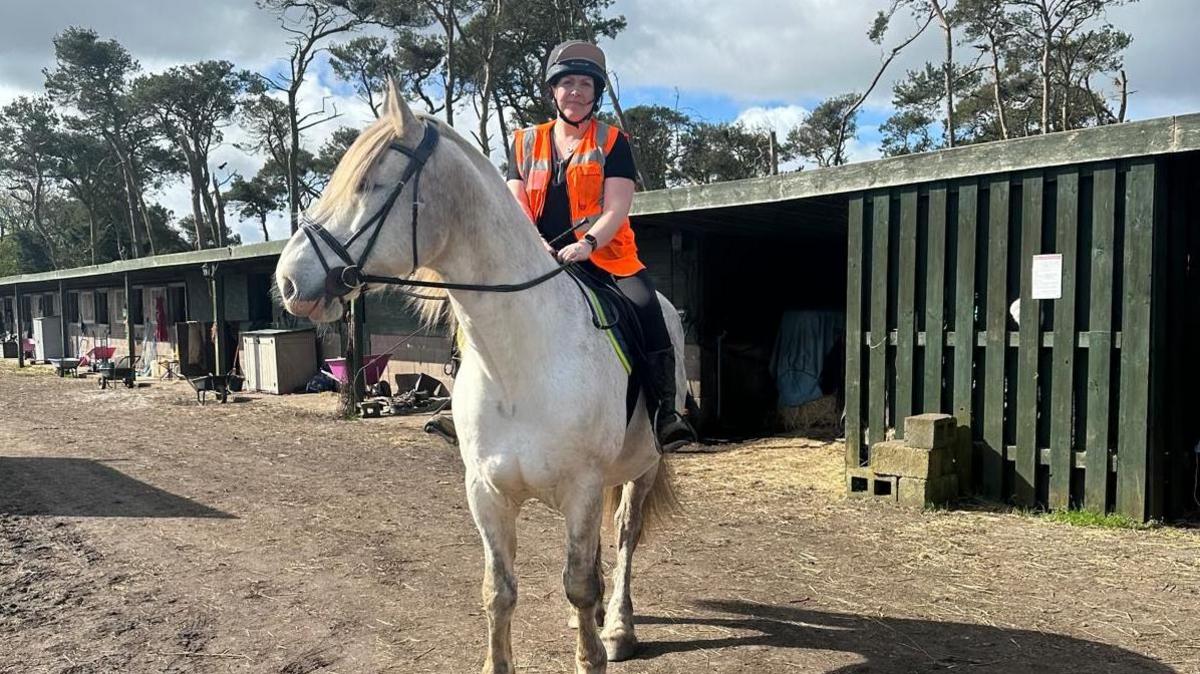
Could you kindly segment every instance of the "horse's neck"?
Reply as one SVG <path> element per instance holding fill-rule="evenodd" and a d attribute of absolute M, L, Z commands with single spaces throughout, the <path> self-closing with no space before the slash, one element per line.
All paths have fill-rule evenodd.
<path fill-rule="evenodd" d="M 450 291 L 452 306 L 466 345 L 494 377 L 509 381 L 518 375 L 518 371 L 555 356 L 559 345 L 578 340 L 573 333 L 581 323 L 575 314 L 579 311 L 580 295 L 563 273 L 548 281 L 523 291 L 504 293 L 472 291 Z M 529 224 L 518 209 L 515 222 L 493 224 L 492 228 L 521 227 L 530 228 L 528 233 L 516 231 L 482 231 L 477 236 L 462 237 L 471 244 L 455 246 L 439 262 L 437 270 L 443 278 L 453 282 L 494 284 L 512 284 L 524 282 L 553 270 L 555 263 L 545 252 Z"/>

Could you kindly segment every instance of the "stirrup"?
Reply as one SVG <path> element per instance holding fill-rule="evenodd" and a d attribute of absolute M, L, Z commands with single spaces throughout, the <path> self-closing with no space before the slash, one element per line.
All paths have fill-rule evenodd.
<path fill-rule="evenodd" d="M 458 442 L 456 431 L 453 418 L 443 414 L 438 414 L 425 423 L 423 427 L 424 432 L 436 435 L 440 437 L 452 445 L 457 446 Z"/>
<path fill-rule="evenodd" d="M 660 419 L 657 411 L 653 423 L 655 439 L 660 453 L 667 453 L 674 452 L 686 445 L 697 441 L 697 435 L 691 425 L 682 415 L 672 410 L 664 417 Z"/>

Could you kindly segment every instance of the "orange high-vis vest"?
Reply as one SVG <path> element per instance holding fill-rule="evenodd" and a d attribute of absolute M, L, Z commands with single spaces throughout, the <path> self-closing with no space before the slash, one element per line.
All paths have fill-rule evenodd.
<path fill-rule="evenodd" d="M 604 164 L 621 131 L 594 119 L 566 166 L 566 179 L 572 227 L 586 220 L 587 224 L 576 227 L 574 231 L 577 241 L 582 238 L 603 212 Z M 553 121 L 519 130 L 515 134 L 515 162 L 524 184 L 527 199 L 535 222 L 543 212 L 551 178 L 553 158 Z M 608 243 L 592 253 L 589 259 L 600 268 L 616 276 L 630 276 L 645 268 L 638 257 L 634 234 L 627 217 Z"/>

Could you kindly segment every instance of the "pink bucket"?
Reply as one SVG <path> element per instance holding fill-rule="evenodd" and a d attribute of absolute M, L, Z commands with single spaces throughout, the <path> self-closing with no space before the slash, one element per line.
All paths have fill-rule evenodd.
<path fill-rule="evenodd" d="M 362 372 L 363 382 L 367 386 L 377 383 L 383 374 L 390 359 L 390 353 L 364 356 L 364 367 Z M 348 367 L 344 358 L 332 358 L 325 361 L 333 377 L 342 383 L 346 383 L 349 379 Z"/>

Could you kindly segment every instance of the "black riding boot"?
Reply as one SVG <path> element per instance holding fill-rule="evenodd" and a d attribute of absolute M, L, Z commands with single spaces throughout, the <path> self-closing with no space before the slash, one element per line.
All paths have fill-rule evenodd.
<path fill-rule="evenodd" d="M 656 409 L 652 413 L 656 434 L 662 452 L 672 452 L 687 444 L 697 440 L 695 431 L 684 417 L 675 409 L 676 399 L 676 373 L 674 348 L 670 348 L 646 353 Z"/>

